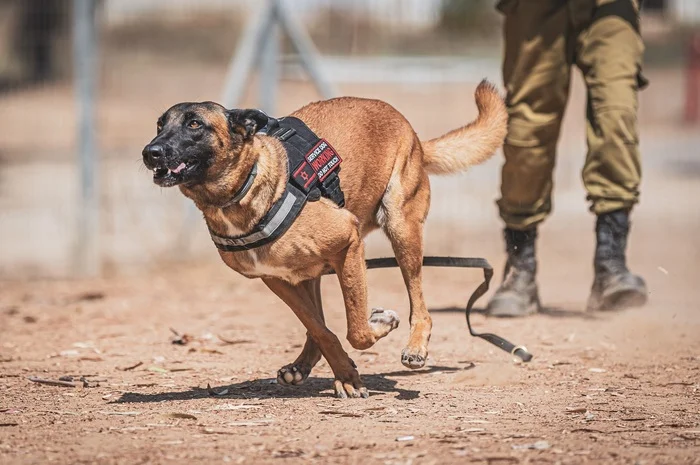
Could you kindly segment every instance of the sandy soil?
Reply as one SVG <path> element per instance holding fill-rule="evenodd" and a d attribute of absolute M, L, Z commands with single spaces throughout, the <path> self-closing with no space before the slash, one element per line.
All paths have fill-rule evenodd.
<path fill-rule="evenodd" d="M 530 364 L 515 364 L 510 356 L 482 341 L 468 337 L 461 306 L 479 280 L 479 273 L 432 270 L 426 273 L 426 293 L 435 322 L 428 367 L 412 372 L 400 365 L 399 354 L 407 334 L 407 301 L 397 270 L 371 271 L 371 305 L 396 308 L 404 321 L 398 330 L 366 352 L 350 351 L 372 396 L 368 399 L 339 400 L 332 397 L 330 368 L 322 361 L 302 387 L 286 388 L 273 383 L 276 369 L 293 360 L 304 339 L 304 330 L 289 310 L 258 282 L 245 280 L 218 264 L 164 266 L 160 272 L 95 280 L 67 281 L 5 281 L 0 283 L 0 413 L 0 462 L 5 463 L 293 463 L 303 461 L 330 463 L 700 463 L 700 348 L 696 254 L 691 229 L 670 227 L 663 232 L 674 241 L 642 242 L 657 230 L 653 222 L 640 221 L 634 266 L 647 276 L 652 297 L 649 307 L 620 313 L 587 315 L 581 311 L 590 280 L 589 227 L 572 224 L 568 233 L 545 229 L 541 249 L 543 296 L 549 306 L 546 313 L 521 321 L 474 318 L 478 330 L 494 332 L 526 345 L 536 356 Z M 342 302 L 336 279 L 328 277 L 323 290 L 329 326 L 344 335 Z M 484 256 L 501 257 L 498 238 L 480 235 L 462 237 Z M 57 387 L 32 383 L 28 378 L 86 377 L 89 387 Z M 186 345 L 172 344 L 170 328 L 195 337 Z M 226 395 L 210 396 L 207 384 Z M 576 241 L 587 246 L 570 248 Z"/>

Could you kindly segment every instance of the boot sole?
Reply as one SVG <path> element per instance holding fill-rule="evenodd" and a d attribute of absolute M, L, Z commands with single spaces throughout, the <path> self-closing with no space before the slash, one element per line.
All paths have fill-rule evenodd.
<path fill-rule="evenodd" d="M 647 294 L 638 290 L 622 290 L 610 294 L 606 296 L 603 296 L 601 307 L 600 309 L 605 311 L 614 310 L 621 310 L 631 308 L 635 308 L 643 306 L 648 302 Z"/>
<path fill-rule="evenodd" d="M 515 318 L 529 316 L 538 312 L 539 306 L 537 302 L 532 302 L 523 308 L 517 306 L 506 304 L 500 304 L 496 301 L 492 301 L 487 308 L 487 315 L 489 316 L 501 318 Z"/>

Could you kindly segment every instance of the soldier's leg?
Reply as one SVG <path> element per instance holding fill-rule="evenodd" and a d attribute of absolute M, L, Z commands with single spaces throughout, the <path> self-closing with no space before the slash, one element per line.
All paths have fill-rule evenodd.
<path fill-rule="evenodd" d="M 555 150 L 563 114 L 568 97 L 571 65 L 573 60 L 573 44 L 569 37 L 568 11 L 565 2 L 549 1 L 525 2 L 519 1 L 510 11 L 506 10 L 504 29 L 505 52 L 503 66 L 504 83 L 507 91 L 506 101 L 509 114 L 509 128 L 504 147 L 505 163 L 502 168 L 501 197 L 498 202 L 500 213 L 507 227 L 518 230 L 528 229 L 543 220 L 551 210 L 552 175 L 555 162 Z"/>
<path fill-rule="evenodd" d="M 588 90 L 587 123 L 588 152 L 583 173 L 583 178 L 592 210 L 598 216 L 596 227 L 597 245 L 594 263 L 595 278 L 588 309 L 609 309 L 643 304 L 646 300 L 646 288 L 643 280 L 629 272 L 626 265 L 625 251 L 629 225 L 629 211 L 638 200 L 641 166 L 638 142 L 637 119 L 639 80 L 643 50 L 643 45 L 639 32 L 638 6 L 636 0 L 619 0 L 612 2 L 599 0 L 590 24 L 579 36 L 576 60 L 583 73 Z"/>
<path fill-rule="evenodd" d="M 488 313 L 495 316 L 523 316 L 537 311 L 539 304 L 535 279 L 536 268 L 535 253 L 536 226 L 551 212 L 552 175 L 555 162 L 555 151 L 560 129 L 561 119 L 567 102 L 573 53 L 568 13 L 566 2 L 554 1 L 523 2 L 506 0 L 502 3 L 505 16 L 504 30 L 505 50 L 503 69 L 509 115 L 509 127 L 504 146 L 505 162 L 502 169 L 501 192 L 498 207 L 506 226 L 504 231 L 508 256 L 504 281 L 488 305 Z"/>
<path fill-rule="evenodd" d="M 644 47 L 638 31 L 638 14 L 633 0 L 618 0 L 613 4 L 626 5 L 627 9 L 606 10 L 606 5 L 598 6 L 591 23 L 578 37 L 577 64 L 582 71 L 588 89 L 587 126 L 588 153 L 583 173 L 583 179 L 593 212 L 599 214 L 624 209 L 630 209 L 638 201 L 641 166 L 638 145 L 637 119 L 638 99 L 638 79 Z"/>

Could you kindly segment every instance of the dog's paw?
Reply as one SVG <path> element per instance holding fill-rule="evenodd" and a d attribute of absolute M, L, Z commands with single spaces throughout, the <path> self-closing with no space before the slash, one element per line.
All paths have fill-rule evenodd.
<path fill-rule="evenodd" d="M 368 390 L 358 381 L 352 382 L 345 382 L 335 378 L 334 382 L 334 386 L 335 396 L 342 399 L 349 398 L 368 398 L 369 396 Z"/>
<path fill-rule="evenodd" d="M 401 355 L 401 360 L 402 364 L 408 368 L 413 369 L 417 369 L 421 368 L 425 365 L 427 358 L 428 352 L 426 347 L 422 346 L 418 348 L 408 347 L 404 348 Z"/>
<path fill-rule="evenodd" d="M 399 326 L 400 320 L 398 315 L 395 311 L 381 308 L 373 308 L 369 319 L 369 323 L 372 328 L 374 335 L 377 339 L 384 337 Z"/>
<path fill-rule="evenodd" d="M 294 364 L 288 364 L 277 371 L 277 383 L 280 385 L 292 386 L 301 385 L 309 376 L 311 369 L 307 368 L 302 365 Z"/>
<path fill-rule="evenodd" d="M 333 385 L 336 397 L 344 399 L 347 398 L 368 398 L 369 396 L 368 390 L 363 385 L 361 379 L 352 360 L 348 359 L 351 364 L 345 370 L 337 371 L 335 374 L 335 379 Z"/>

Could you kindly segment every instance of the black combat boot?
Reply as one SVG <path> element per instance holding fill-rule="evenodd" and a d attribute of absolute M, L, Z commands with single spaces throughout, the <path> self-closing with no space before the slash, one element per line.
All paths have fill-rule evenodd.
<path fill-rule="evenodd" d="M 587 307 L 588 311 L 603 310 L 613 310 L 632 307 L 638 307 L 644 305 L 647 300 L 647 289 L 644 280 L 639 276 L 633 274 L 627 269 L 625 254 L 628 233 L 630 227 L 628 210 L 620 210 L 603 214 L 598 216 L 596 227 L 597 244 L 594 262 L 595 277 Z"/>
<path fill-rule="evenodd" d="M 540 305 L 537 287 L 535 279 L 536 272 L 535 243 L 538 231 L 534 228 L 522 231 L 506 228 L 504 232 L 506 249 L 508 255 L 503 282 L 490 301 L 487 308 L 487 313 L 492 316 L 503 317 L 517 317 L 530 315 L 539 311 Z"/>

